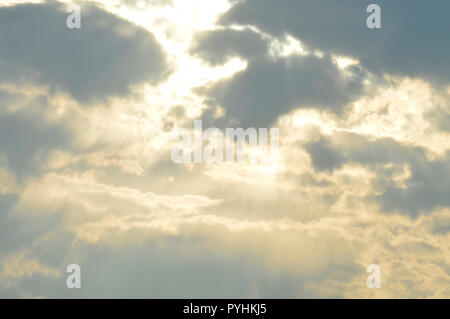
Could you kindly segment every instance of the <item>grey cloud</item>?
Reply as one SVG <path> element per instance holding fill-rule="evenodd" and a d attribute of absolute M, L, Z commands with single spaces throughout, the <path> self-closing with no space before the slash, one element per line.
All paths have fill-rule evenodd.
<path fill-rule="evenodd" d="M 345 105 L 360 95 L 364 90 L 362 82 L 364 71 L 357 67 L 348 69 L 350 75 L 346 77 L 327 56 L 321 58 L 314 56 L 292 56 L 285 58 L 273 59 L 258 59 L 250 61 L 247 69 L 228 79 L 223 80 L 209 88 L 198 90 L 210 99 L 211 105 L 219 105 L 225 108 L 226 116 L 218 121 L 218 125 L 226 126 L 235 123 L 244 126 L 266 127 L 276 121 L 278 117 L 296 108 L 307 107 L 314 107 L 339 113 Z M 208 121 L 208 113 L 203 117 Z"/>
<path fill-rule="evenodd" d="M 425 114 L 426 119 L 433 125 L 439 129 L 446 132 L 450 132 L 450 102 L 448 102 L 449 104 L 442 106 L 438 106 L 429 112 Z"/>
<path fill-rule="evenodd" d="M 6 155 L 8 162 L 8 166 L 20 180 L 28 175 L 37 173 L 43 160 L 48 152 L 53 149 L 62 148 L 66 147 L 69 142 L 69 134 L 64 127 L 59 125 L 46 123 L 40 118 L 24 112 L 17 112 L 5 115 L 0 115 L 0 150 Z"/>
<path fill-rule="evenodd" d="M 0 251 L 0 255 L 6 251 L 10 247 L 15 244 L 15 230 L 12 224 L 15 224 L 15 221 L 12 221 L 12 216 L 11 218 L 10 212 L 12 208 L 17 203 L 18 199 L 18 195 L 6 195 L 0 194 Z"/>
<path fill-rule="evenodd" d="M 66 20 L 69 14 L 65 12 L 66 6 L 55 2 L 44 4 L 26 4 L 0 8 L 0 82 L 14 82 L 50 85 L 53 91 L 62 90 L 69 93 L 78 101 L 84 103 L 100 100 L 113 95 L 123 95 L 128 93 L 131 85 L 143 82 L 156 83 L 164 79 L 168 72 L 168 68 L 163 51 L 152 34 L 91 4 L 82 7 L 81 16 L 81 29 L 69 29 L 66 25 Z"/>
<path fill-rule="evenodd" d="M 259 258 L 247 250 L 240 250 L 234 257 L 223 251 L 217 251 L 210 245 L 216 241 L 203 232 L 194 236 L 180 237 L 153 231 L 135 229 L 127 233 L 143 240 L 138 244 L 131 245 L 127 244 L 116 247 L 101 242 L 94 245 L 82 242 L 67 248 L 66 260 L 80 265 L 82 270 L 82 289 L 69 290 L 65 286 L 64 266 L 62 261 L 58 268 L 63 275 L 61 278 L 45 277 L 39 274 L 35 274 L 29 278 L 23 278 L 16 288 L 8 292 L 20 295 L 24 291 L 36 296 L 45 296 L 51 298 L 228 298 L 264 298 L 323 297 L 322 293 L 311 288 L 308 283 L 323 282 L 331 278 L 338 280 L 350 280 L 364 270 L 354 262 L 354 256 L 347 256 L 343 247 L 335 243 L 330 256 L 326 258 L 328 265 L 308 276 L 288 271 L 268 271 L 264 259 Z M 116 239 L 126 243 L 126 233 L 121 232 Z M 221 229 L 212 228 L 211 233 L 221 233 Z M 337 291 L 332 297 L 343 297 Z M 236 234 L 244 239 L 245 235 Z M 322 246 L 325 241 L 320 240 Z M 201 244 L 208 242 L 208 246 Z"/>
<path fill-rule="evenodd" d="M 89 260 L 83 267 L 89 271 L 88 275 L 94 280 L 91 284 L 91 290 L 86 292 L 89 297 L 104 296 L 115 298 L 132 296 L 138 298 L 245 298 L 283 298 L 321 296 L 318 292 L 308 290 L 307 283 L 315 280 L 320 281 L 325 279 L 329 275 L 340 274 L 340 278 L 352 278 L 360 269 L 350 262 L 346 264 L 334 264 L 325 270 L 323 277 L 311 278 L 290 273 L 271 273 L 266 271 L 263 264 L 251 257 L 239 254 L 236 258 L 226 258 L 213 253 L 209 254 L 192 253 L 188 254 L 178 254 L 182 244 L 174 238 L 169 243 L 164 251 L 153 244 L 147 243 L 145 247 L 138 249 L 115 251 L 108 249 L 95 248 L 90 251 Z M 115 274 L 116 281 L 109 280 Z M 141 254 L 142 250 L 148 251 L 145 255 Z"/>
<path fill-rule="evenodd" d="M 225 30 L 206 31 L 198 33 L 195 38 L 190 52 L 197 55 L 213 64 L 222 64 L 228 59 L 237 56 L 247 58 L 247 59 L 261 57 L 267 54 L 268 50 L 268 44 L 259 33 L 249 30 L 240 31 L 229 29 L 223 29 Z"/>
<path fill-rule="evenodd" d="M 242 0 L 221 18 L 221 24 L 225 25 L 236 24 L 256 26 L 262 30 L 276 36 L 291 34 L 299 39 L 308 46 L 325 51 L 349 56 L 359 59 L 364 67 L 375 73 L 387 73 L 428 79 L 437 84 L 450 82 L 450 41 L 448 41 L 450 2 L 446 1 L 396 0 L 398 1 L 382 0 L 375 2 L 382 7 L 382 29 L 372 30 L 367 28 L 366 20 L 369 15 L 365 10 L 372 1 L 351 0 L 347 1 L 335 0 L 322 1 L 298 0 Z"/>
<path fill-rule="evenodd" d="M 76 289 L 70 290 L 65 287 L 65 275 L 61 278 L 46 277 L 36 273 L 32 277 L 22 279 L 15 287 L 0 291 L 0 297 L 9 298 L 14 297 L 23 298 L 25 292 L 37 296 L 44 296 L 50 298 L 212 298 L 240 298 L 259 297 L 288 298 L 293 296 L 307 297 L 312 295 L 304 290 L 305 279 L 300 277 L 284 276 L 278 278 L 271 276 L 257 265 L 244 260 L 240 262 L 230 262 L 224 258 L 209 258 L 205 256 L 200 256 L 195 260 L 178 255 L 174 251 L 164 253 L 149 245 L 138 249 L 131 247 L 120 250 L 113 250 L 103 246 L 86 248 L 88 255 L 84 263 L 78 262 L 82 269 L 82 289 Z"/>
<path fill-rule="evenodd" d="M 345 162 L 345 158 L 339 151 L 332 148 L 329 142 L 323 138 L 317 142 L 306 145 L 305 149 L 310 153 L 314 167 L 322 171 L 331 171 L 336 168 L 340 168 Z"/>
<path fill-rule="evenodd" d="M 48 216 L 29 214 L 29 212 L 20 209 L 16 206 L 20 198 L 19 195 L 0 195 L 0 255 L 19 250 L 22 248 L 31 248 L 34 241 L 42 236 L 48 236 L 61 225 L 61 215 L 52 215 Z M 60 243 L 64 236 L 59 236 L 58 241 L 44 248 L 48 250 L 51 247 L 55 246 L 55 244 Z M 56 250 L 52 249 L 55 254 Z"/>
<path fill-rule="evenodd" d="M 414 217 L 428 213 L 439 207 L 450 207 L 450 183 L 449 179 L 450 173 L 450 152 L 441 160 L 428 161 L 423 149 L 415 147 L 404 146 L 389 138 L 372 141 L 365 137 L 347 133 L 341 133 L 331 137 L 323 138 L 317 142 L 305 145 L 305 149 L 310 153 L 313 165 L 316 169 L 321 171 L 338 169 L 345 163 L 358 163 L 368 166 L 377 172 L 377 186 L 383 188 L 383 194 L 374 196 L 381 204 L 383 210 L 387 212 L 397 211 Z M 406 188 L 399 187 L 392 182 L 392 176 L 396 170 L 382 167 L 381 165 L 391 163 L 402 166 L 407 164 L 412 174 L 405 182 Z"/>
<path fill-rule="evenodd" d="M 437 222 L 433 225 L 432 230 L 433 233 L 438 234 L 444 235 L 450 232 L 450 220 L 444 220 L 446 221 L 438 222 Z"/>

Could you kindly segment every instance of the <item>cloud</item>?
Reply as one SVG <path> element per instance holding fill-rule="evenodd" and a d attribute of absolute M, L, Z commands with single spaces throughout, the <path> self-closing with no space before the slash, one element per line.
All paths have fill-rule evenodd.
<path fill-rule="evenodd" d="M 280 220 L 248 220 L 244 213 L 239 219 L 220 216 L 215 212 L 218 201 L 199 195 L 170 196 L 145 193 L 123 187 L 115 187 L 96 182 L 89 176 L 66 176 L 51 174 L 29 183 L 12 211 L 0 225 L 11 230 L 1 234 L 7 238 L 2 247 L 5 254 L 26 249 L 20 256 L 21 266 L 13 274 L 10 270 L 18 263 L 17 258 L 7 258 L 2 268 L 8 270 L 0 279 L 11 281 L 10 295 L 15 292 L 23 298 L 23 291 L 35 296 L 58 297 L 165 297 L 172 298 L 203 297 L 212 294 L 217 297 L 235 296 L 238 290 L 241 297 L 252 296 L 256 297 L 321 296 L 320 292 L 310 288 L 307 283 L 320 283 L 332 276 L 349 279 L 362 270 L 356 263 L 359 244 L 349 239 L 343 234 L 320 226 L 316 227 Z M 75 262 L 83 268 L 83 282 L 81 291 L 70 291 L 64 287 L 64 266 Z M 45 274 L 61 272 L 61 279 Z M 215 284 L 223 288 L 211 292 Z M 269 284 L 277 288 L 268 290 Z M 117 274 L 112 281 L 111 273 Z M 17 274 L 23 275 L 17 280 Z"/>
<path fill-rule="evenodd" d="M 246 70 L 238 73 L 230 79 L 224 79 L 209 88 L 198 90 L 203 94 L 210 98 L 210 103 L 221 106 L 225 109 L 225 117 L 222 121 L 223 125 L 229 125 L 233 123 L 247 127 L 267 127 L 275 122 L 279 116 L 287 113 L 296 108 L 316 108 L 339 113 L 348 103 L 362 94 L 364 87 L 362 82 L 365 72 L 356 66 L 349 69 L 348 74 L 344 74 L 332 61 L 330 57 L 302 56 L 294 55 L 274 60 L 267 58 L 250 61 Z"/>
<path fill-rule="evenodd" d="M 340 168 L 346 163 L 357 163 L 367 166 L 376 172 L 376 186 L 381 188 L 381 195 L 374 195 L 374 198 L 380 202 L 383 212 L 390 212 L 397 211 L 416 218 L 421 214 L 427 214 L 437 208 L 450 207 L 450 200 L 448 196 L 450 189 L 450 183 L 447 178 L 450 174 L 450 154 L 448 153 L 440 159 L 428 160 L 424 150 L 420 148 L 402 145 L 390 138 L 381 138 L 373 141 L 366 137 L 350 133 L 336 133 L 332 136 L 324 137 L 318 141 L 306 144 L 305 149 L 310 153 L 313 166 L 320 171 L 332 171 Z M 395 175 L 400 168 L 401 173 L 405 164 L 408 168 L 409 172 L 400 185 L 395 182 Z M 385 165 L 388 164 L 394 164 L 394 168 Z"/>
<path fill-rule="evenodd" d="M 168 65 L 163 51 L 151 33 L 113 15 L 92 4 L 87 4 L 82 7 L 81 16 L 82 29 L 70 29 L 66 27 L 66 20 L 69 14 L 65 12 L 66 7 L 56 2 L 43 4 L 26 4 L 0 8 L 0 42 L 6 45 L 0 51 L 0 82 L 30 83 L 49 86 L 53 92 L 61 90 L 68 93 L 79 102 L 86 103 L 104 99 L 111 96 L 128 94 L 132 85 L 146 82 L 155 84 L 163 80 L 168 75 Z"/>
<path fill-rule="evenodd" d="M 7 159 L 7 167 L 11 169 L 17 177 L 21 180 L 31 174 L 37 174 L 40 170 L 41 166 L 49 152 L 54 149 L 67 147 L 70 140 L 68 131 L 62 125 L 46 123 L 43 119 L 38 117 L 28 111 L 21 111 L 0 115 L 0 152 L 4 154 Z"/>
<path fill-rule="evenodd" d="M 437 223 L 433 226 L 432 231 L 437 234 L 441 234 L 444 235 L 450 232 L 450 221 L 448 220 L 446 220 L 444 224 L 438 223 Z"/>
<path fill-rule="evenodd" d="M 426 118 L 436 127 L 441 130 L 445 132 L 449 132 L 450 134 L 450 96 L 447 101 L 448 104 L 442 105 L 443 106 L 438 105 L 432 110 L 430 111 L 426 114 Z"/>
<path fill-rule="evenodd" d="M 385 73 L 403 76 L 418 77 L 433 81 L 435 84 L 450 83 L 450 64 L 448 58 L 450 54 L 450 44 L 447 40 L 450 23 L 447 16 L 450 9 L 450 3 L 443 1 L 429 3 L 422 1 L 395 1 L 383 0 L 377 1 L 382 10 L 382 29 L 372 30 L 367 28 L 366 19 L 369 15 L 365 10 L 372 1 L 349 1 L 331 0 L 327 1 L 253 0 L 241 1 L 222 17 L 220 23 L 224 25 L 236 24 L 256 26 L 263 31 L 279 37 L 285 34 L 294 36 L 311 48 L 358 59 L 364 67 L 375 73 Z"/>
<path fill-rule="evenodd" d="M 230 29 L 222 29 L 224 30 L 205 31 L 197 33 L 190 51 L 213 64 L 223 64 L 229 59 L 235 57 L 242 57 L 247 59 L 261 57 L 265 56 L 268 52 L 268 44 L 259 33 L 249 30 L 238 31 Z"/>
<path fill-rule="evenodd" d="M 339 27 L 315 30 L 309 26 L 345 24 L 365 27 L 365 7 L 359 3 L 329 1 L 325 3 L 252 0 L 235 5 L 222 20 L 223 25 L 214 25 L 215 14 L 227 9 L 226 4 L 176 1 L 171 8 L 153 8 L 170 0 L 117 0 L 100 8 L 87 3 L 82 10 L 82 30 L 70 30 L 65 27 L 65 5 L 52 1 L 42 4 L 1 7 L 0 39 L 7 41 L 0 54 L 0 297 L 112 298 L 234 298 L 449 297 L 449 292 L 449 158 L 446 126 L 447 96 L 424 80 L 401 78 L 379 84 L 377 74 L 413 74 L 438 63 L 442 52 L 433 52 L 438 60 L 410 66 L 410 55 L 392 69 L 387 68 L 392 61 L 382 54 L 369 61 L 363 57 L 390 51 L 398 44 L 380 48 L 359 38 L 360 29 L 341 37 Z M 170 159 L 170 131 L 178 125 L 192 130 L 192 122 L 207 106 L 211 107 L 202 117 L 214 126 L 246 126 L 265 127 L 276 124 L 280 126 L 280 155 L 268 164 L 222 163 L 210 165 L 175 165 Z M 376 262 L 382 267 L 383 289 L 366 289 L 366 266 Z M 66 289 L 66 265 L 78 263 L 82 270 L 82 289 Z M 383 34 L 367 33 L 368 38 L 385 45 L 385 29 L 393 27 L 389 9 L 398 5 L 382 3 Z M 175 75 L 165 82 L 169 61 L 152 35 L 129 21 L 152 27 L 169 53 Z M 246 27 L 227 26 L 230 21 L 244 16 Z M 444 77 L 445 64 L 439 75 L 428 68 L 430 79 Z M 403 41 L 414 49 L 413 35 Z M 445 52 L 446 43 L 432 46 Z M 155 49 L 156 61 L 146 58 Z M 125 22 L 105 9 L 130 20 Z M 207 84 L 191 92 L 190 86 Z M 411 52 L 412 60 L 422 53 Z"/>

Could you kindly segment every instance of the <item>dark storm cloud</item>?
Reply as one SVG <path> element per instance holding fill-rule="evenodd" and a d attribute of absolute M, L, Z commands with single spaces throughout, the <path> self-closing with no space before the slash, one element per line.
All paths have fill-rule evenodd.
<path fill-rule="evenodd" d="M 152 34 L 93 5 L 83 6 L 81 12 L 81 29 L 68 29 L 65 22 L 69 14 L 65 12 L 67 6 L 54 2 L 45 4 L 26 4 L 0 8 L 0 82 L 14 82 L 50 85 L 53 91 L 60 90 L 67 92 L 80 102 L 84 103 L 102 99 L 114 95 L 123 95 L 128 93 L 131 85 L 143 82 L 156 83 L 166 77 L 168 69 L 163 52 Z"/>
<path fill-rule="evenodd" d="M 365 165 L 376 171 L 377 175 L 376 186 L 383 188 L 383 193 L 374 197 L 380 202 L 383 210 L 389 212 L 397 211 L 414 217 L 428 213 L 439 207 L 450 207 L 450 156 L 450 152 L 442 159 L 429 162 L 423 149 L 415 147 L 404 146 L 389 138 L 385 138 L 372 141 L 365 137 L 347 133 L 340 133 L 330 137 L 324 137 L 317 142 L 306 145 L 306 150 L 310 153 L 313 166 L 320 171 L 339 169 L 345 163 L 357 163 Z M 405 182 L 405 188 L 400 187 L 393 182 L 392 177 L 404 165 L 408 165 L 411 175 Z M 393 168 L 387 168 L 382 165 L 390 163 L 397 165 Z"/>
<path fill-rule="evenodd" d="M 211 105 L 219 105 L 225 108 L 226 113 L 225 118 L 221 119 L 222 123 L 217 125 L 230 125 L 230 123 L 237 123 L 245 127 L 266 127 L 274 123 L 278 117 L 296 108 L 307 107 L 314 107 L 339 113 L 344 106 L 362 94 L 363 90 L 362 80 L 366 74 L 358 67 L 352 67 L 347 70 L 349 75 L 345 76 L 337 67 L 328 56 L 321 58 L 314 56 L 291 56 L 274 60 L 269 58 L 251 60 L 247 69 L 228 79 L 224 79 L 208 89 L 201 89 L 200 92 L 209 97 Z"/>
<path fill-rule="evenodd" d="M 300 0 L 242 0 L 221 18 L 222 25 L 236 24 L 257 26 L 261 30 L 277 36 L 288 34 L 295 36 L 308 46 L 325 51 L 349 56 L 359 59 L 364 67 L 375 73 L 387 73 L 415 77 L 421 77 L 436 82 L 450 83 L 450 43 L 449 39 L 450 21 L 448 17 L 450 10 L 450 1 L 398 0 L 380 0 L 375 2 L 382 7 L 382 29 L 371 30 L 366 27 L 366 20 L 369 15 L 366 11 L 367 6 L 374 1 L 362 0 L 332 0 L 322 1 Z"/>
<path fill-rule="evenodd" d="M 223 29 L 225 30 L 206 31 L 198 33 L 195 38 L 190 52 L 195 54 L 206 60 L 212 64 L 221 64 L 227 61 L 227 59 L 234 57 L 252 58 L 261 57 L 267 54 L 268 50 L 268 43 L 264 40 L 260 34 L 250 30 L 239 31 L 230 29 Z"/>

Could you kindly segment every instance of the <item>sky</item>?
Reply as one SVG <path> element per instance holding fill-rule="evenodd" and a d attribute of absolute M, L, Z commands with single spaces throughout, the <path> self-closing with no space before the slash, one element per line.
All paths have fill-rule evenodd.
<path fill-rule="evenodd" d="M 69 1 L 0 0 L 0 298 L 450 298 L 450 40 L 450 1 L 389 0 L 102 0 L 73 2 L 81 7 L 81 28 L 67 28 Z M 268 162 L 173 163 L 174 132 L 181 127 L 193 132 L 194 120 L 202 120 L 203 128 L 279 128 L 279 150 Z M 366 7 L 373 2 L 381 6 L 381 29 L 368 29 Z M 81 266 L 81 289 L 68 289 L 66 267 L 72 263 Z M 367 287 L 367 267 L 374 263 L 381 268 L 381 288 Z"/>

